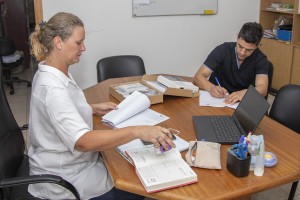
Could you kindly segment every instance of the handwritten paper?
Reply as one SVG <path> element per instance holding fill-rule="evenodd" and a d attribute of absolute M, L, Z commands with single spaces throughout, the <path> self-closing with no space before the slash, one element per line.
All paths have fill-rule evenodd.
<path fill-rule="evenodd" d="M 200 106 L 204 106 L 219 107 L 229 107 L 235 109 L 236 109 L 239 103 L 236 103 L 232 105 L 224 103 L 225 99 L 226 98 L 216 98 L 211 96 L 209 92 L 202 90 L 200 90 L 199 103 Z"/>

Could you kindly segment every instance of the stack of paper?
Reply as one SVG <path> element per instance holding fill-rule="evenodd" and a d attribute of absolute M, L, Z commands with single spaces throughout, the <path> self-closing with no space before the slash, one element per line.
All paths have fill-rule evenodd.
<path fill-rule="evenodd" d="M 117 107 L 117 110 L 113 110 L 102 117 L 103 122 L 108 124 L 113 127 L 120 128 L 131 126 L 146 125 L 155 125 L 169 119 L 169 117 L 155 111 L 149 109 L 150 105 L 150 100 L 146 95 L 139 92 L 135 91 L 124 99 Z"/>

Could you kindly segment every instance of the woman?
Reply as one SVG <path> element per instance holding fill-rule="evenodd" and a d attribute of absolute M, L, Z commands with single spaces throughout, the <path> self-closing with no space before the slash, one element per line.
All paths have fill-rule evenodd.
<path fill-rule="evenodd" d="M 114 148 L 137 138 L 150 142 L 157 146 L 162 145 L 166 150 L 168 144 L 174 147 L 169 129 L 158 126 L 139 126 L 113 130 L 92 130 L 92 114 L 104 114 L 116 108 L 116 104 L 111 102 L 89 105 L 86 100 L 84 95 L 68 71 L 70 65 L 79 62 L 81 54 L 85 49 L 84 41 L 85 37 L 85 32 L 83 23 L 78 17 L 72 14 L 60 12 L 53 16 L 48 22 L 44 22 L 37 26 L 35 31 L 31 34 L 30 39 L 33 54 L 39 62 L 39 68 L 34 77 L 30 107 L 29 131 L 30 145 L 29 153 L 30 159 L 30 174 L 52 174 L 61 176 L 70 182 L 76 187 L 80 194 L 82 199 L 118 199 L 118 194 L 123 199 L 137 199 L 141 197 L 115 189 L 105 165 L 98 152 Z M 70 199 L 74 197 L 64 189 L 53 184 L 36 184 L 29 187 L 29 192 L 33 195 L 38 197 L 47 198 L 51 197 L 57 199 Z"/>

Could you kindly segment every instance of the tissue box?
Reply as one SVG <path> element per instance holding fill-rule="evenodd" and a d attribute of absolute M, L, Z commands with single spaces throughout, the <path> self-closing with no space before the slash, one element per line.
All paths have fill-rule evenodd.
<path fill-rule="evenodd" d="M 291 42 L 292 34 L 292 32 L 290 31 L 278 29 L 277 32 L 277 39 L 283 41 Z"/>

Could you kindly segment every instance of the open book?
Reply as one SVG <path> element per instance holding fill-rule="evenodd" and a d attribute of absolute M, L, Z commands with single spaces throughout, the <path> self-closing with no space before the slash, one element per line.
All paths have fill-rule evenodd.
<path fill-rule="evenodd" d="M 198 86 L 194 85 L 192 82 L 189 82 L 178 76 L 162 75 L 160 75 L 157 77 L 157 81 L 162 84 L 168 87 L 173 88 L 182 89 L 186 89 L 190 90 L 197 91 L 199 90 Z"/>
<path fill-rule="evenodd" d="M 139 139 L 135 139 L 125 144 L 118 146 L 116 149 L 124 158 L 132 164 L 133 164 L 126 154 L 125 152 L 129 150 L 144 148 L 148 148 L 150 147 L 154 148 L 153 144 L 146 145 Z M 188 142 L 181 138 L 177 135 L 173 135 L 177 138 L 174 140 L 173 141 L 176 146 L 176 149 L 181 152 L 182 151 L 187 150 L 189 147 L 189 142 Z"/>
<path fill-rule="evenodd" d="M 155 125 L 169 119 L 169 117 L 155 111 L 149 109 L 150 105 L 150 100 L 146 95 L 141 93 L 137 91 L 135 91 L 128 96 L 118 105 L 116 110 L 113 110 L 102 117 L 102 122 L 108 123 L 111 127 L 121 128 L 129 126 L 148 125 Z"/>
<path fill-rule="evenodd" d="M 229 107 L 235 109 L 236 109 L 239 103 L 236 103 L 232 105 L 224 103 L 225 99 L 226 98 L 218 98 L 212 97 L 210 93 L 208 91 L 200 90 L 199 103 L 200 106 L 204 106 L 219 107 Z"/>
<path fill-rule="evenodd" d="M 172 149 L 160 155 L 156 155 L 154 148 L 144 148 L 140 149 L 130 150 L 126 151 L 126 153 L 130 158 L 134 164 L 136 172 L 139 178 L 147 192 L 150 193 L 190 184 L 198 181 L 197 175 L 191 168 L 182 158 L 180 152 L 176 149 Z"/>

